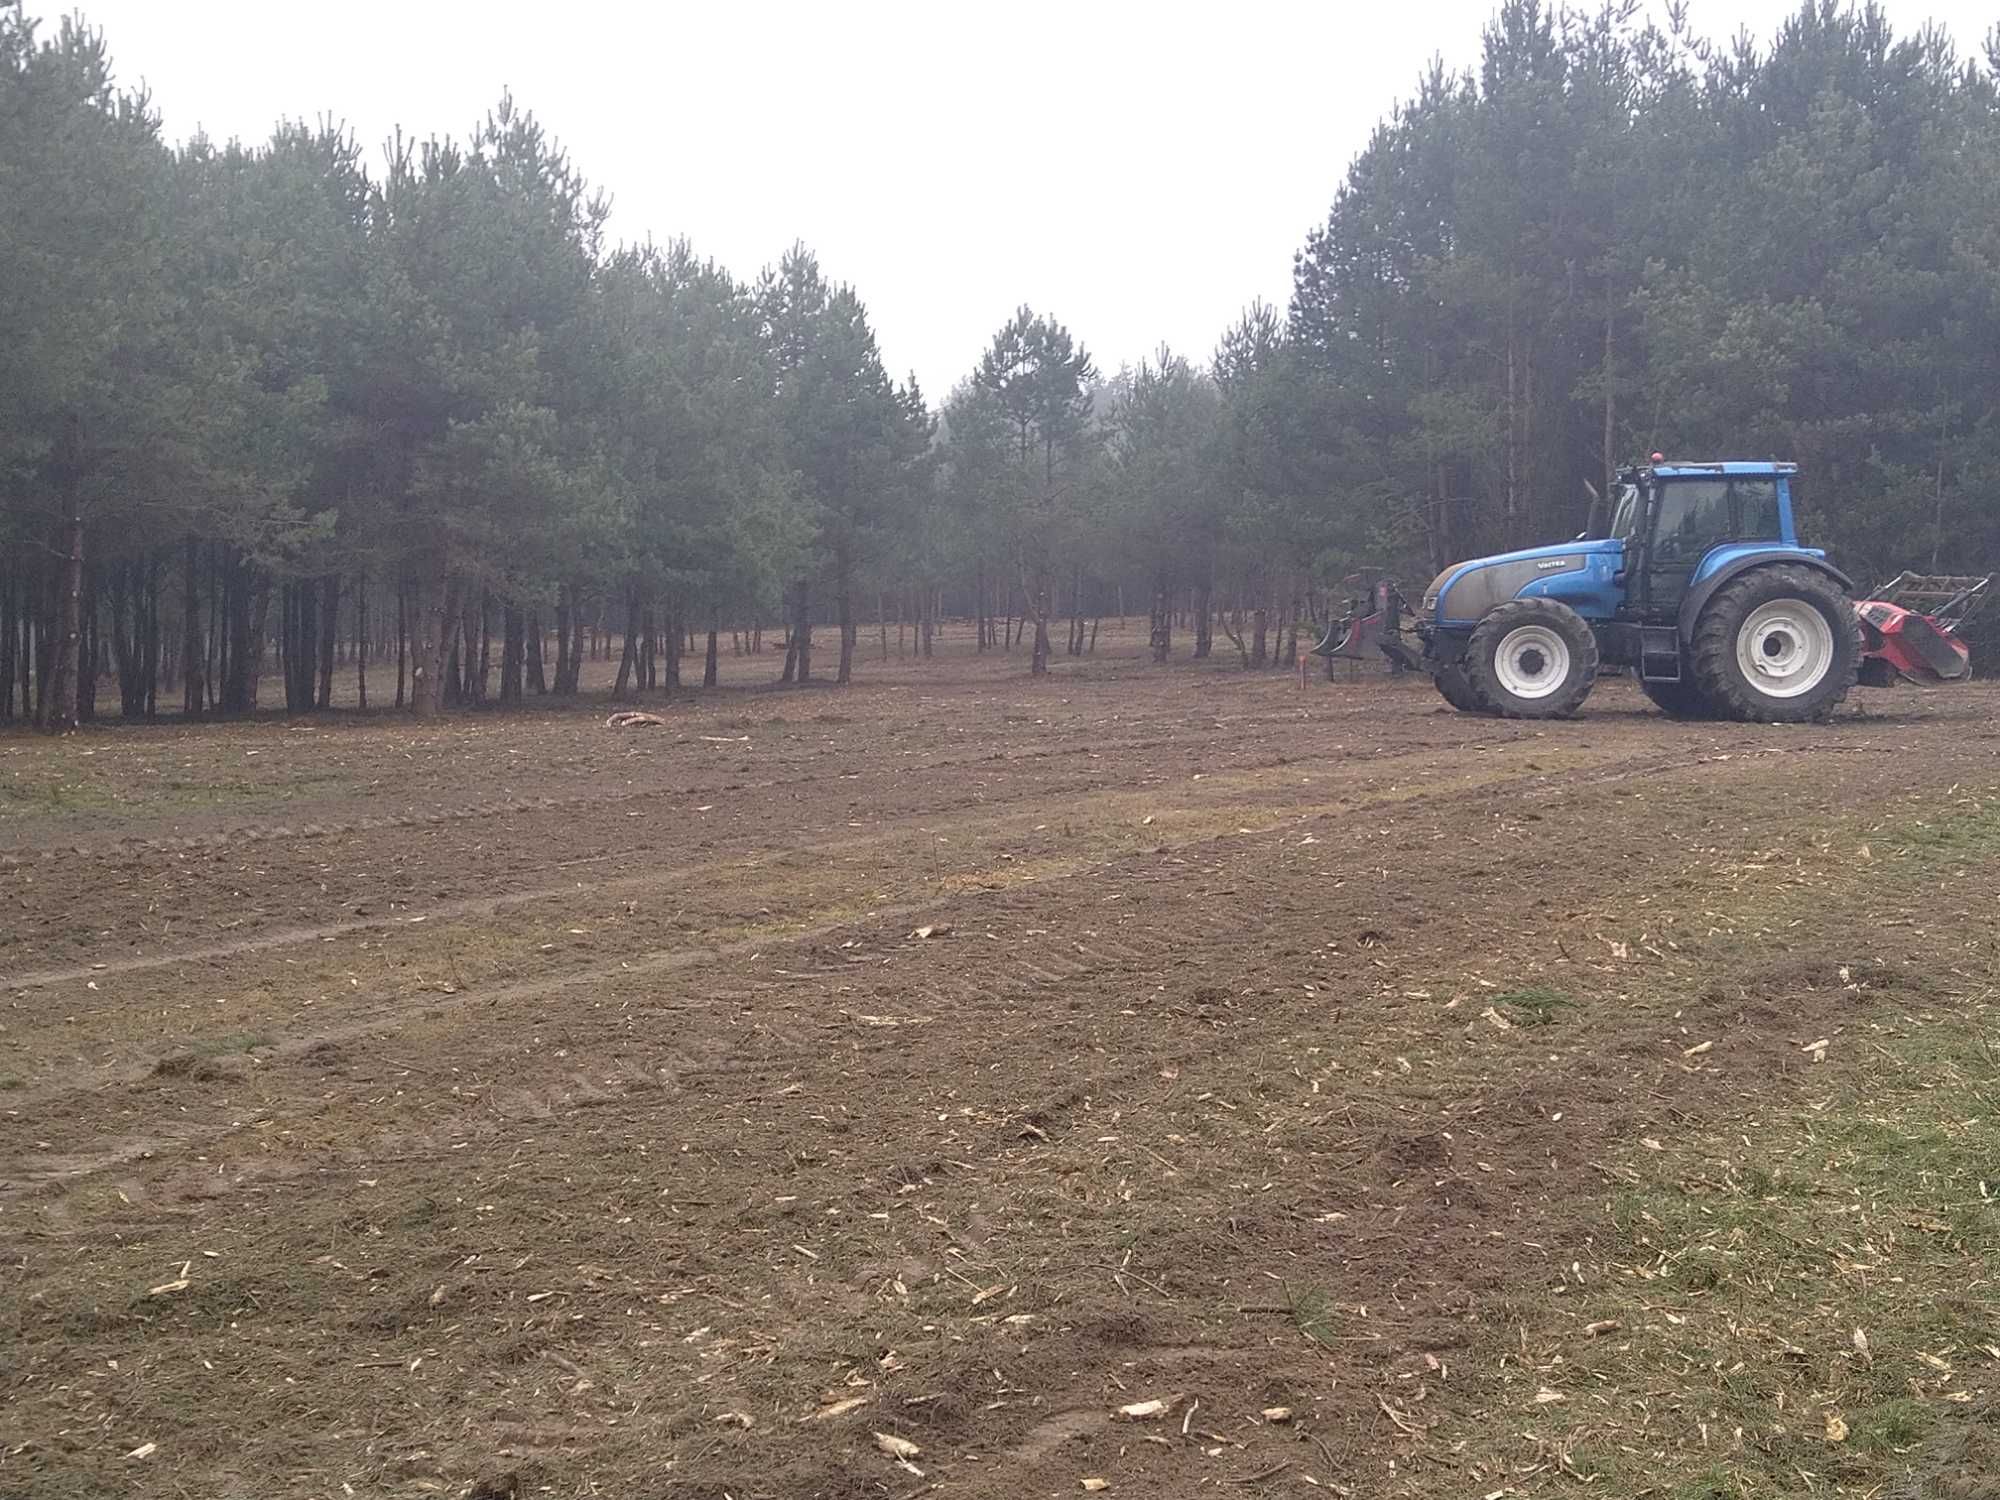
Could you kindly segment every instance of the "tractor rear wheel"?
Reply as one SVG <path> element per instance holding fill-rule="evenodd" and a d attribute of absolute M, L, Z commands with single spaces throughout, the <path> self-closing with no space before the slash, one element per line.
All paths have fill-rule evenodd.
<path fill-rule="evenodd" d="M 1486 614 L 1474 631 L 1463 663 L 1470 686 L 1487 709 L 1509 718 L 1534 719 L 1566 717 L 1576 712 L 1592 688 L 1599 664 L 1598 646 L 1589 624 L 1572 608 L 1556 600 L 1530 597 L 1512 600 Z"/>
<path fill-rule="evenodd" d="M 1642 691 L 1667 717 L 1678 719 L 1702 719 L 1715 717 L 1714 711 L 1690 674 L 1676 681 L 1641 681 Z"/>
<path fill-rule="evenodd" d="M 1716 716 L 1746 722 L 1806 722 L 1827 719 L 1856 683 L 1860 660 L 1859 629 L 1850 599 L 1834 579 L 1816 570 L 1798 566 L 1774 565 L 1755 569 L 1722 587 L 1704 608 L 1693 632 L 1693 680 Z"/>

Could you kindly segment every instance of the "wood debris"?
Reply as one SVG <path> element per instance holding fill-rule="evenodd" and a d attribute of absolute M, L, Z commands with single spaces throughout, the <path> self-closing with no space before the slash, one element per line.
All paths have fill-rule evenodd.
<path fill-rule="evenodd" d="M 851 1412 L 868 1403 L 870 1397 L 864 1395 L 835 1401 L 806 1416 L 803 1420 L 815 1422 L 830 1420 Z"/>

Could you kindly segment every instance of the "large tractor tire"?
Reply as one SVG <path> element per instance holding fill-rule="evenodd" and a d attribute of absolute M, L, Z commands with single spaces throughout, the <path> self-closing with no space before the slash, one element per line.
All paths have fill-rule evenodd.
<path fill-rule="evenodd" d="M 1714 711 L 1692 675 L 1684 675 L 1679 681 L 1641 681 L 1642 692 L 1667 716 L 1676 719 L 1704 719 L 1716 717 Z"/>
<path fill-rule="evenodd" d="M 1489 710 L 1508 718 L 1535 719 L 1566 717 L 1575 713 L 1591 690 L 1599 664 L 1598 644 L 1588 623 L 1569 606 L 1551 599 L 1525 598 L 1503 603 L 1485 616 L 1473 632 L 1464 661 L 1465 673 L 1475 694 Z"/>
<path fill-rule="evenodd" d="M 1473 687 L 1462 664 L 1454 663 L 1439 667 L 1434 679 L 1441 694 L 1452 707 L 1461 712 L 1491 715 L 1495 711 L 1481 699 Z"/>
<path fill-rule="evenodd" d="M 1717 717 L 1747 722 L 1808 722 L 1827 719 L 1855 685 L 1860 661 L 1859 629 L 1850 599 L 1834 579 L 1812 568 L 1779 564 L 1757 568 L 1723 586 L 1705 605 L 1693 631 L 1693 680 Z"/>

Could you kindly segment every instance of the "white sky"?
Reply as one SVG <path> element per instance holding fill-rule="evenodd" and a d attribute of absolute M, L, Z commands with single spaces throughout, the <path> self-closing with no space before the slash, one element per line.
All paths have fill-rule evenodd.
<path fill-rule="evenodd" d="M 86 18 L 106 31 L 121 81 L 148 83 L 171 134 L 261 140 L 280 117 L 334 116 L 372 149 L 394 130 L 463 136 L 508 85 L 613 200 L 615 238 L 690 236 L 697 248 L 747 277 L 800 237 L 867 301 L 891 373 L 916 371 L 933 403 L 972 365 L 993 332 L 1022 301 L 1065 320 L 1109 371 L 1167 342 L 1198 358 L 1255 295 L 1285 305 L 1292 258 L 1372 128 L 1436 53 L 1455 69 L 1473 63 L 1496 0 L 1087 3 L 1035 0 L 831 3 L 459 0 L 78 0 Z M 1939 19 L 1970 54 L 1995 16 L 1988 0 L 1887 0 L 1899 32 Z M 1765 38 L 1797 0 L 1691 0 L 1696 30 L 1720 37 L 1746 25 Z M 27 0 L 50 25 L 70 0 Z"/>

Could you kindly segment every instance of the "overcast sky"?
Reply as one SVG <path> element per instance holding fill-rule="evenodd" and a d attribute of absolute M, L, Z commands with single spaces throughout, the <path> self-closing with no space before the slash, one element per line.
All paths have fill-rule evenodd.
<path fill-rule="evenodd" d="M 372 149 L 394 131 L 463 135 L 508 86 L 613 198 L 615 237 L 688 238 L 746 277 L 801 238 L 865 298 L 892 373 L 916 372 L 933 402 L 969 369 L 991 334 L 1021 302 L 1064 319 L 1109 370 L 1167 343 L 1200 358 L 1252 297 L 1285 303 L 1293 251 L 1325 213 L 1351 157 L 1433 54 L 1460 68 L 1473 62 L 1494 0 L 1092 4 L 1041 0 L 862 4 L 468 0 L 83 0 L 83 14 L 106 31 L 122 82 L 149 84 L 171 135 L 261 140 L 280 117 L 334 116 Z M 1899 31 L 1937 18 L 1970 53 L 1995 15 L 1989 0 L 1887 0 Z M 1691 0 L 1697 29 L 1723 36 L 1743 25 L 1766 37 L 1797 0 Z M 29 12 L 53 18 L 71 5 L 29 0 Z"/>

